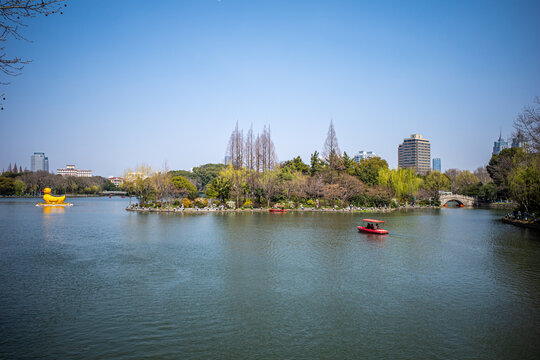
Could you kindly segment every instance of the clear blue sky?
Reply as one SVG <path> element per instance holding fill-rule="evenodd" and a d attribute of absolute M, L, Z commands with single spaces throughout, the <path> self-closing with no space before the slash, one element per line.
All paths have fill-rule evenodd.
<path fill-rule="evenodd" d="M 269 123 L 280 161 L 299 155 L 307 162 L 314 149 L 321 152 L 331 118 L 333 118 L 341 149 L 352 155 L 359 150 L 374 151 L 396 167 L 398 144 L 412 133 L 421 133 L 432 142 L 432 157 L 441 157 L 443 168 L 473 169 L 487 163 L 501 127 L 505 137 L 511 134 L 514 117 L 540 93 L 540 1 L 303 1 L 281 0 L 103 1 L 70 1 L 63 15 L 33 19 L 23 33 L 34 42 L 8 41 L 7 52 L 34 60 L 3 90 L 8 96 L 4 111 L 0 112 L 0 169 L 13 162 L 29 168 L 32 152 L 46 152 L 53 170 L 69 163 L 103 176 L 121 175 L 125 169 L 144 162 L 158 169 L 166 162 L 171 169 L 187 169 L 207 162 L 222 162 L 228 138 L 237 120 L 246 133 L 251 123 L 257 132 Z"/>

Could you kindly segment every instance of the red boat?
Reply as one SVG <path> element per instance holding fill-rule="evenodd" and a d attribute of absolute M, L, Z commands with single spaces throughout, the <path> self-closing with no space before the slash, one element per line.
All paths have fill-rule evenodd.
<path fill-rule="evenodd" d="M 276 213 L 286 213 L 287 211 L 286 209 L 282 208 L 273 208 L 269 209 L 269 212 Z"/>
<path fill-rule="evenodd" d="M 385 221 L 372 219 L 364 219 L 361 221 L 367 222 L 367 226 L 359 226 L 357 227 L 360 232 L 363 232 L 371 234 L 384 235 L 390 233 L 386 230 L 382 229 L 380 225 L 378 224 L 382 224 L 386 222 Z"/>

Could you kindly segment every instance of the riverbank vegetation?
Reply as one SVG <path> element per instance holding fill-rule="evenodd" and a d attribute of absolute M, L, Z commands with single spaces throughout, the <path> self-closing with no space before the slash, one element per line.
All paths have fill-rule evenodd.
<path fill-rule="evenodd" d="M 52 188 L 54 194 L 99 194 L 105 191 L 117 190 L 117 187 L 107 179 L 98 176 L 90 177 L 66 177 L 61 175 L 57 175 L 44 171 L 33 172 L 29 171 L 16 172 L 12 171 L 6 171 L 1 174 L 0 179 L 0 195 L 7 196 L 40 196 L 43 189 L 47 187 Z"/>
<path fill-rule="evenodd" d="M 119 188 L 137 199 L 140 206 L 163 207 L 205 207 L 211 205 L 232 208 L 263 208 L 277 205 L 289 208 L 308 207 L 322 208 L 365 207 L 396 207 L 404 205 L 440 205 L 439 194 L 449 192 L 474 197 L 479 203 L 513 202 L 519 211 L 531 214 L 540 211 L 540 156 L 538 152 L 540 128 L 539 113 L 540 100 L 536 99 L 538 106 L 526 109 L 515 122 L 516 134 L 525 146 L 501 150 L 499 154 L 493 155 L 486 167 L 479 167 L 474 171 L 450 169 L 444 173 L 432 172 L 425 175 L 417 174 L 411 169 L 390 169 L 386 160 L 376 157 L 355 161 L 345 152 L 341 152 L 334 126 L 331 121 L 322 154 L 315 150 L 311 155 L 309 163 L 305 163 L 300 156 L 282 162 L 278 161 L 271 135 L 270 127 L 265 126 L 262 134 L 255 135 L 252 128 L 244 135 L 237 124 L 231 135 L 226 151 L 228 164 L 208 164 L 193 168 L 192 171 L 163 169 L 155 172 L 148 166 L 142 165 L 132 170 L 125 170 L 125 183 Z M 105 190 L 118 190 L 110 181 L 101 177 L 83 178 L 65 177 L 44 172 L 21 171 L 20 167 L 10 165 L 11 170 L 0 175 L 0 195 L 39 195 L 42 188 L 51 187 L 56 194 L 97 194 Z"/>

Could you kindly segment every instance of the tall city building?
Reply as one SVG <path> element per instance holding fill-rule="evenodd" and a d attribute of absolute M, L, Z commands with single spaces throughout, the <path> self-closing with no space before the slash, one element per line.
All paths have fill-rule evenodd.
<path fill-rule="evenodd" d="M 366 159 L 376 157 L 378 156 L 372 151 L 360 151 L 354 156 L 353 160 L 358 163 L 362 159 Z"/>
<path fill-rule="evenodd" d="M 38 152 L 34 152 L 34 153 L 31 157 L 31 171 L 49 171 L 49 164 L 48 157 L 45 156 L 45 153 Z"/>
<path fill-rule="evenodd" d="M 398 146 L 398 167 L 414 169 L 417 173 L 426 174 L 431 170 L 431 156 L 430 141 L 424 138 L 419 134 L 413 134 L 408 138 L 404 139 L 403 143 Z"/>
<path fill-rule="evenodd" d="M 441 159 L 439 158 L 433 158 L 433 167 L 432 165 L 433 171 L 435 171 L 441 172 Z"/>
<path fill-rule="evenodd" d="M 502 150 L 510 148 L 522 148 L 526 150 L 529 148 L 529 145 L 526 138 L 520 132 L 514 137 L 509 137 L 506 141 L 502 136 L 502 132 L 501 130 L 500 135 L 498 140 L 494 142 L 493 150 L 491 155 L 499 154 Z"/>
<path fill-rule="evenodd" d="M 529 147 L 528 141 L 527 140 L 520 131 L 514 138 L 512 138 L 511 147 L 513 148 L 517 148 L 517 147 L 525 149 L 528 149 Z"/>
<path fill-rule="evenodd" d="M 492 154 L 493 155 L 497 154 L 501 151 L 508 148 L 508 142 L 502 138 L 502 130 L 500 133 L 499 139 L 496 141 L 494 143 Z"/>

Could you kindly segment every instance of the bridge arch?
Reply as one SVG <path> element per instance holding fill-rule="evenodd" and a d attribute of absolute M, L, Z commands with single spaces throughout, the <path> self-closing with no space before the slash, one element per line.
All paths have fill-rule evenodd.
<path fill-rule="evenodd" d="M 462 195 L 452 194 L 444 194 L 446 195 L 441 195 L 440 198 L 441 206 L 445 206 L 448 202 L 454 201 L 461 205 L 465 206 L 470 207 L 474 206 L 475 200 L 473 197 L 466 196 Z"/>
<path fill-rule="evenodd" d="M 455 202 L 459 205 L 465 205 L 460 200 L 456 199 L 447 199 L 444 204 L 441 201 L 441 205 L 444 206 L 449 204 L 447 203 Z"/>

